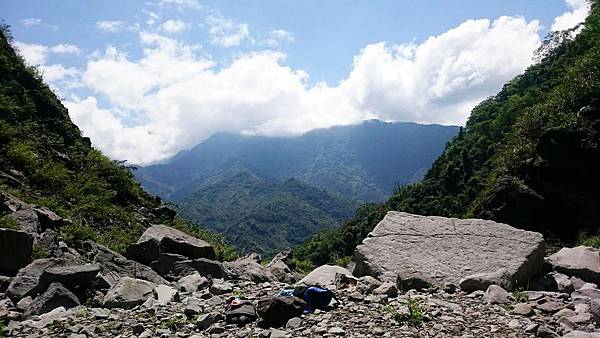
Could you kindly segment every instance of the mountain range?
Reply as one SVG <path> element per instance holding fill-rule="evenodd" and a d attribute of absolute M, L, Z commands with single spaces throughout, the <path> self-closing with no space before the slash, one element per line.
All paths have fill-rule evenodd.
<path fill-rule="evenodd" d="M 298 137 L 269 137 L 222 133 L 216 134 L 191 149 L 182 151 L 164 163 L 136 168 L 134 175 L 146 190 L 178 205 L 184 215 L 224 235 L 241 250 L 271 254 L 287 246 L 297 245 L 317 230 L 331 229 L 352 216 L 354 208 L 363 202 L 384 200 L 398 187 L 419 180 L 441 152 L 446 143 L 458 133 L 459 127 L 408 123 L 394 123 L 372 120 L 356 125 L 335 127 L 310 131 Z"/>

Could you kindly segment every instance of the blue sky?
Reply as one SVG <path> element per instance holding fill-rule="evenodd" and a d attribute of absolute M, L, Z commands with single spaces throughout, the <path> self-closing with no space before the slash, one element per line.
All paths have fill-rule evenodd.
<path fill-rule="evenodd" d="M 95 145 L 113 158 L 145 163 L 161 160 L 220 131 L 270 135 L 296 135 L 315 128 L 354 123 L 370 118 L 427 123 L 463 124 L 475 103 L 499 90 L 503 84 L 531 64 L 533 52 L 548 31 L 570 28 L 584 19 L 589 7 L 584 0 L 490 0 L 302 1 L 261 0 L 146 0 L 142 1 L 96 0 L 0 1 L 0 15 L 12 28 L 16 46 L 30 64 L 37 65 L 68 108 L 74 120 Z"/>

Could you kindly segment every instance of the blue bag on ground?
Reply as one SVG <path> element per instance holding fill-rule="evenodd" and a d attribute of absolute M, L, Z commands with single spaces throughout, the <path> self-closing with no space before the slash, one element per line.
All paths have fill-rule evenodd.
<path fill-rule="evenodd" d="M 334 297 L 334 294 L 330 290 L 316 286 L 311 286 L 307 287 L 299 287 L 294 290 L 294 296 L 303 299 L 308 305 L 304 312 L 307 313 L 312 312 L 316 309 L 324 310 L 329 304 Z"/>

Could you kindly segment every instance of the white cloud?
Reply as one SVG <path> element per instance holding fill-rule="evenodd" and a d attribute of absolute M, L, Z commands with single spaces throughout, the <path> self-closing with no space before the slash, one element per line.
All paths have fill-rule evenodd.
<path fill-rule="evenodd" d="M 277 29 L 279 30 L 274 30 L 270 32 L 267 38 L 260 42 L 260 44 L 272 47 L 277 47 L 285 43 L 291 43 L 295 41 L 294 35 L 290 32 L 282 29 Z"/>
<path fill-rule="evenodd" d="M 181 10 L 186 9 L 184 8 L 198 9 L 202 8 L 199 1 L 197 0 L 158 0 L 157 4 L 160 6 L 173 6 Z"/>
<path fill-rule="evenodd" d="M 31 17 L 33 18 L 27 18 L 20 20 L 21 25 L 22 25 L 26 28 L 30 28 L 32 27 L 41 25 L 43 19 Z"/>
<path fill-rule="evenodd" d="M 114 20 L 107 20 L 105 21 L 100 21 L 96 22 L 96 28 L 101 31 L 108 33 L 115 33 L 123 31 L 135 31 L 139 30 L 139 24 L 133 24 L 122 21 Z"/>
<path fill-rule="evenodd" d="M 167 33 L 175 33 L 180 32 L 189 28 L 188 24 L 182 21 L 178 20 L 166 20 L 161 26 L 162 30 Z"/>
<path fill-rule="evenodd" d="M 142 58 L 134 59 L 115 47 L 110 47 L 96 59 L 89 61 L 81 80 L 94 94 L 83 99 L 75 98 L 66 103 L 76 122 L 98 147 L 114 158 L 142 164 L 164 159 L 184 148 L 191 147 L 217 131 L 224 131 L 268 135 L 296 135 L 314 128 L 356 123 L 369 118 L 430 123 L 463 124 L 473 107 L 484 98 L 497 92 L 505 82 L 523 71 L 532 61 L 533 52 L 540 44 L 538 20 L 527 22 L 523 17 L 502 17 L 496 20 L 470 20 L 443 34 L 432 37 L 420 44 L 393 45 L 381 42 L 366 46 L 354 59 L 352 70 L 347 78 L 332 86 L 325 83 L 309 84 L 306 72 L 285 65 L 285 53 L 270 51 L 262 51 L 239 55 L 231 64 L 218 68 L 212 59 L 195 55 L 199 48 L 155 33 L 139 32 L 140 43 L 144 46 Z M 97 102 L 100 97 L 106 100 L 104 106 Z M 132 119 L 144 121 L 132 125 Z"/>
<path fill-rule="evenodd" d="M 81 53 L 81 49 L 78 47 L 74 45 L 64 43 L 62 44 L 56 45 L 50 48 L 50 51 L 54 53 L 67 54 L 77 54 Z"/>
<path fill-rule="evenodd" d="M 585 20 L 589 13 L 591 9 L 591 4 L 586 0 L 566 0 L 567 5 L 572 11 L 564 13 L 556 18 L 555 19 L 551 28 L 551 31 L 561 31 L 573 28 Z"/>
<path fill-rule="evenodd" d="M 206 17 L 206 23 L 209 28 L 208 32 L 212 44 L 224 47 L 230 47 L 239 45 L 242 41 L 250 36 L 248 25 L 244 23 L 238 23 L 231 19 L 225 18 L 219 12 L 214 12 Z"/>
<path fill-rule="evenodd" d="M 14 45 L 25 59 L 27 63 L 34 66 L 38 66 L 41 73 L 44 79 L 52 84 L 63 80 L 76 81 L 76 79 L 79 75 L 80 71 L 74 67 L 66 67 L 59 64 L 47 65 L 48 55 L 52 53 L 59 54 L 79 54 L 81 51 L 79 47 L 65 43 L 52 46 L 48 46 L 37 44 L 29 44 L 17 41 L 15 41 Z M 58 89 L 55 85 L 54 89 Z"/>
<path fill-rule="evenodd" d="M 43 45 L 37 44 L 29 44 L 17 41 L 15 41 L 14 45 L 25 59 L 30 65 L 38 65 L 45 64 L 47 57 L 48 51 L 48 47 Z"/>

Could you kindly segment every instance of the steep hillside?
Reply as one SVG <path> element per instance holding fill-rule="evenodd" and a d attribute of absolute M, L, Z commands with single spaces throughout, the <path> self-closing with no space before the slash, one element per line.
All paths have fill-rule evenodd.
<path fill-rule="evenodd" d="M 126 168 L 110 160 L 92 147 L 89 139 L 81 136 L 79 129 L 70 120 L 67 110 L 47 85 L 43 83 L 42 77 L 35 68 L 25 66 L 23 59 L 10 46 L 10 33 L 6 27 L 2 27 L 0 38 L 0 199 L 6 204 L 15 197 L 25 202 L 49 208 L 60 216 L 71 220 L 59 230 L 66 241 L 73 242 L 79 239 L 94 239 L 117 251 L 122 251 L 126 245 L 136 240 L 149 224 L 161 222 L 183 228 L 215 243 L 222 257 L 233 254 L 233 250 L 218 236 L 199 228 L 194 228 L 183 220 L 173 220 L 173 213 L 162 207 L 160 201 L 145 193 Z M 0 227 L 20 227 L 19 221 L 15 222 L 14 217 L 8 215 L 12 211 L 0 208 Z"/>
<path fill-rule="evenodd" d="M 183 151 L 163 164 L 139 168 L 134 175 L 148 191 L 167 199 L 180 200 L 200 189 L 220 179 L 222 173 L 233 169 L 246 170 L 264 179 L 274 182 L 282 182 L 292 178 L 296 178 L 310 185 L 331 191 L 352 199 L 362 201 L 381 201 L 388 197 L 397 184 L 405 184 L 417 181 L 441 152 L 447 141 L 458 132 L 458 128 L 438 125 L 421 125 L 410 123 L 387 123 L 379 121 L 368 121 L 358 125 L 315 130 L 298 137 L 282 138 L 257 137 L 221 133 L 215 135 L 188 151 Z"/>
<path fill-rule="evenodd" d="M 239 249 L 250 252 L 272 255 L 287 247 L 298 245 L 312 234 L 320 230 L 333 228 L 338 224 L 351 217 L 357 203 L 313 187 L 294 179 L 281 183 L 272 183 L 245 171 L 239 171 L 194 193 L 180 203 L 182 213 L 210 229 L 221 233 Z"/>
<path fill-rule="evenodd" d="M 600 227 L 600 179 L 597 174 L 600 169 L 599 133 L 600 129 L 600 15 L 596 2 L 586 21 L 583 30 L 574 40 L 567 38 L 572 32 L 562 32 L 550 37 L 544 46 L 540 49 L 542 60 L 505 85 L 501 92 L 479 104 L 472 112 L 464 130 L 450 142 L 422 182 L 402 188 L 382 205 L 365 205 L 358 210 L 354 218 L 337 231 L 318 234 L 298 249 L 297 254 L 314 262 L 321 263 L 352 254 L 354 249 L 382 218 L 387 210 L 396 210 L 419 214 L 461 217 L 476 216 L 500 221 L 524 228 L 541 231 L 548 237 L 565 242 L 574 242 L 580 235 L 597 233 Z"/>

